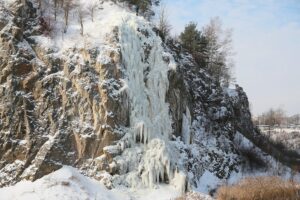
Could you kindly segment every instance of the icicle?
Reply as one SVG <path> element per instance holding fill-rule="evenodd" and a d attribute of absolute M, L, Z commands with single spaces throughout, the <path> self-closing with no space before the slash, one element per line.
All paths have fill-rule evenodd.
<path fill-rule="evenodd" d="M 173 181 L 172 179 L 172 183 L 177 189 L 177 190 L 181 192 L 181 194 L 184 194 L 186 189 L 186 183 L 187 185 L 186 179 L 186 175 L 182 172 L 176 170 L 174 176 Z"/>
<path fill-rule="evenodd" d="M 170 155 L 167 149 L 165 142 L 159 139 L 152 139 L 148 145 L 148 149 L 145 153 L 143 166 L 143 170 L 142 177 L 143 183 L 148 186 L 153 188 L 154 184 L 159 183 L 160 179 L 164 180 L 166 174 L 168 178 L 169 179 L 173 178 L 172 177 L 170 173 Z"/>
<path fill-rule="evenodd" d="M 188 107 L 186 107 L 186 112 L 187 113 L 183 114 L 182 125 L 182 135 L 181 133 L 183 141 L 186 144 L 190 144 L 191 137 L 190 134 L 191 121 L 191 117 L 190 112 Z"/>

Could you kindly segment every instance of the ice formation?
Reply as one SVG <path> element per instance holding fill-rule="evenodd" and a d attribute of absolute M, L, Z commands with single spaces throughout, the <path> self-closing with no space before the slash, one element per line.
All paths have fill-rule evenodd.
<path fill-rule="evenodd" d="M 159 183 L 160 180 L 165 181 L 165 178 L 168 178 L 172 176 L 172 172 L 170 169 L 170 159 L 168 150 L 164 141 L 159 139 L 152 139 L 148 145 L 148 149 L 145 154 L 144 157 L 144 161 L 143 166 L 144 168 L 142 174 L 142 178 L 143 184 L 147 186 L 152 187 L 157 183 Z M 167 177 L 164 176 L 167 175 Z"/>
<path fill-rule="evenodd" d="M 148 23 L 144 21 L 140 22 L 138 17 L 128 15 L 120 27 L 119 34 L 122 57 L 122 61 L 126 70 L 128 90 L 131 108 L 130 112 L 130 125 L 134 142 L 145 144 L 145 151 L 139 167 L 142 180 L 145 186 L 153 187 L 157 182 L 173 179 L 174 163 L 171 163 L 171 155 L 170 146 L 168 142 L 172 132 L 172 121 L 169 112 L 169 106 L 166 102 L 166 94 L 169 84 L 167 74 L 169 69 L 175 69 L 172 62 L 166 62 L 162 56 L 166 54 L 163 49 L 161 39 L 149 28 Z"/>
<path fill-rule="evenodd" d="M 185 144 L 190 144 L 191 140 L 190 130 L 191 126 L 191 120 L 192 122 L 190 111 L 188 107 L 186 108 L 186 112 L 187 113 L 183 114 L 182 125 L 182 137 L 184 138 L 182 138 Z"/>
<path fill-rule="evenodd" d="M 120 28 L 120 38 L 123 63 L 127 70 L 129 91 L 131 106 L 130 122 L 132 127 L 136 130 L 134 132 L 135 139 L 145 143 L 151 139 L 156 137 L 163 138 L 168 138 L 172 131 L 168 105 L 165 100 L 166 93 L 168 88 L 168 81 L 167 72 L 169 68 L 168 64 L 162 59 L 163 50 L 161 46 L 161 41 L 152 30 L 145 29 L 145 36 L 142 32 L 138 32 L 138 23 L 134 18 L 128 17 Z M 147 47 L 151 48 L 149 55 L 146 55 Z M 149 34 L 147 39 L 147 34 Z"/>

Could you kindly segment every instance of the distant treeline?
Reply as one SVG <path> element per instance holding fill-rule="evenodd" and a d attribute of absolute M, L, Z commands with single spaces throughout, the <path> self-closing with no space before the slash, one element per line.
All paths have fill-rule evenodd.
<path fill-rule="evenodd" d="M 300 125 L 300 114 L 296 114 L 291 116 L 287 116 L 286 112 L 282 109 L 278 108 L 279 109 L 274 109 L 272 108 L 258 116 L 253 119 L 255 125 L 267 125 L 272 127 L 277 126 L 285 126 L 296 125 Z"/>

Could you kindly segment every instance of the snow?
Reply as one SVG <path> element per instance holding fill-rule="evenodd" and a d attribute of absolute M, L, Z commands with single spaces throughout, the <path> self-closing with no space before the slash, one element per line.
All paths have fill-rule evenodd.
<path fill-rule="evenodd" d="M 159 185 L 156 189 L 142 189 L 136 190 L 123 187 L 115 188 L 111 190 L 107 189 L 103 184 L 80 174 L 76 169 L 68 166 L 65 166 L 61 169 L 33 182 L 27 181 L 18 182 L 15 186 L 6 187 L 0 189 L 0 194 L 1 200 L 38 200 L 42 199 L 47 200 L 102 200 L 150 200 L 154 199 L 161 200 L 167 200 L 175 198 L 181 194 L 172 186 L 164 184 Z"/>
<path fill-rule="evenodd" d="M 190 192 L 184 196 L 184 199 L 187 200 L 214 200 L 211 196 L 203 194 L 196 192 L 192 191 L 194 192 Z"/>
<path fill-rule="evenodd" d="M 279 127 L 275 127 L 275 128 L 267 126 L 261 125 L 259 127 L 262 133 L 268 137 L 276 143 L 278 142 L 281 143 L 289 149 L 293 150 L 300 153 L 300 127 L 295 125 L 293 126 L 285 127 L 287 126 Z"/>
<path fill-rule="evenodd" d="M 208 194 L 209 194 L 211 190 L 213 190 L 217 188 L 222 184 L 222 180 L 221 180 L 212 173 L 207 170 L 206 170 L 201 177 L 198 182 L 197 185 L 196 191 L 201 193 Z"/>
<path fill-rule="evenodd" d="M 274 132 L 275 134 L 278 133 L 285 133 L 289 134 L 291 133 L 298 132 L 299 134 L 300 130 L 300 125 L 296 126 L 298 125 L 291 126 L 289 127 L 281 126 L 283 127 L 278 126 L 280 127 L 271 127 L 267 125 L 260 125 L 258 126 L 262 132 L 266 133 L 270 131 Z"/>
<path fill-rule="evenodd" d="M 0 179 L 0 184 L 4 183 L 9 180 L 9 181 L 13 181 L 14 177 L 17 176 L 17 169 L 24 166 L 25 165 L 24 161 L 18 160 L 16 160 L 12 163 L 8 164 L 3 168 L 0 171 L 0 177 L 4 177 Z M 12 172 L 14 173 L 11 173 Z"/>
<path fill-rule="evenodd" d="M 126 196 L 108 190 L 101 184 L 80 174 L 76 169 L 66 166 L 61 169 L 34 182 L 24 181 L 18 183 L 14 186 L 0 189 L 0 195 L 2 200 L 38 200 L 42 199 L 49 200 L 53 199 L 62 200 L 80 200 L 86 199 L 90 200 L 94 199 L 109 200 L 113 200 L 126 199 Z"/>
<path fill-rule="evenodd" d="M 237 97 L 238 95 L 238 93 L 235 89 L 227 88 L 226 91 L 229 97 Z"/>
<path fill-rule="evenodd" d="M 263 170 L 264 171 L 258 170 L 251 170 L 245 171 L 238 173 L 232 173 L 228 180 L 228 183 L 231 184 L 235 183 L 242 179 L 246 177 L 268 176 L 280 176 L 281 178 L 288 179 L 292 179 L 297 182 L 300 182 L 300 173 L 296 173 L 292 172 L 292 169 L 286 166 L 285 166 L 279 162 L 271 156 L 265 153 L 251 142 L 251 141 L 244 137 L 241 133 L 237 132 L 234 139 L 235 145 L 237 145 L 239 150 L 240 149 L 250 149 L 254 153 L 267 164 L 268 168 L 268 170 L 267 171 Z"/>
<path fill-rule="evenodd" d="M 226 107 L 223 106 L 217 109 L 216 113 L 214 113 L 214 119 L 220 119 L 226 116 L 228 112 L 228 111 Z"/>
<path fill-rule="evenodd" d="M 120 24 L 120 23 L 127 14 L 128 13 L 125 8 L 113 3 L 109 1 L 102 1 L 98 0 L 88 1 L 78 0 L 74 1 L 78 6 L 75 8 L 70 10 L 69 16 L 68 25 L 64 33 L 65 26 L 64 21 L 63 12 L 58 12 L 57 21 L 53 20 L 53 13 L 50 11 L 45 11 L 45 18 L 51 18 L 52 29 L 50 35 L 46 34 L 45 35 L 37 36 L 32 37 L 45 49 L 57 49 L 58 52 L 63 52 L 67 50 L 72 48 L 85 49 L 102 46 L 107 43 L 107 39 L 112 36 L 111 35 L 113 28 Z M 80 34 L 79 13 L 79 7 L 81 12 L 83 12 L 83 35 Z M 90 7 L 94 7 L 94 16 L 92 21 L 91 12 Z M 43 5 L 46 6 L 54 6 L 52 5 Z"/>
<path fill-rule="evenodd" d="M 172 178 L 172 183 L 175 187 L 180 193 L 180 194 L 184 194 L 186 190 L 186 174 L 181 171 L 176 171 L 173 180 Z"/>
<path fill-rule="evenodd" d="M 9 6 L 15 2 L 17 1 L 15 0 L 0 0 L 0 3 L 4 5 L 5 6 Z"/>

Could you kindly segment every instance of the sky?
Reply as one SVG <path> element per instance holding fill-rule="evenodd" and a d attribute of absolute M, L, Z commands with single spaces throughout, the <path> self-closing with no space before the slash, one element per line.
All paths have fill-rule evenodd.
<path fill-rule="evenodd" d="M 256 115 L 266 111 L 271 108 L 283 108 L 289 116 L 300 112 L 300 0 L 162 0 L 167 10 L 169 21 L 171 23 L 174 33 L 179 34 L 187 23 L 192 21 L 197 23 L 200 30 L 203 25 L 208 23 L 211 18 L 219 16 L 225 28 L 233 28 L 233 44 L 235 55 L 234 57 L 235 63 L 234 73 L 238 84 L 243 87 L 247 94 L 251 105 L 252 114 Z"/>

